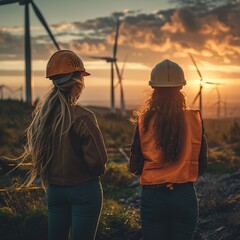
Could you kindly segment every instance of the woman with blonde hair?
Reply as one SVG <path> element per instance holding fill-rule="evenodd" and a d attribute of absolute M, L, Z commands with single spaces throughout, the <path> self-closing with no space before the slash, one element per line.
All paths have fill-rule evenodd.
<path fill-rule="evenodd" d="M 201 115 L 199 111 L 189 110 L 187 106 L 185 96 L 181 89 L 186 83 L 183 70 L 178 64 L 169 60 L 164 60 L 155 66 L 151 73 L 151 77 L 149 84 L 153 89 L 152 95 L 148 100 L 142 110 L 137 112 L 137 125 L 133 140 L 131 152 L 130 169 L 133 173 L 140 175 L 141 193 L 141 202 L 140 206 L 141 216 L 141 222 L 144 240 L 188 240 L 192 239 L 196 226 L 198 218 L 198 205 L 193 183 L 197 181 L 198 176 L 204 172 L 207 162 L 207 148 Z"/>
<path fill-rule="evenodd" d="M 77 105 L 77 101 L 84 87 L 84 76 L 91 75 L 84 68 L 82 60 L 73 52 L 69 50 L 60 50 L 53 54 L 47 64 L 47 77 L 52 81 L 53 85 L 50 91 L 41 102 L 37 106 L 31 123 L 27 131 L 27 143 L 23 157 L 25 158 L 29 156 L 32 158 L 33 168 L 27 181 L 27 185 L 31 184 L 38 175 L 43 185 L 47 192 L 49 240 L 68 240 L 70 235 L 72 240 L 91 240 L 95 239 L 96 232 L 102 207 L 102 188 L 98 177 L 105 172 L 105 165 L 107 157 L 104 141 L 95 116 L 92 112 L 81 106 Z"/>

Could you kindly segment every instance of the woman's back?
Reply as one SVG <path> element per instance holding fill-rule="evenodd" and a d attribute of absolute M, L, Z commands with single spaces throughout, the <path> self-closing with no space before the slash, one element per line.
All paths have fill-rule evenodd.
<path fill-rule="evenodd" d="M 73 122 L 69 130 L 62 134 L 60 143 L 60 138 L 56 139 L 55 146 L 51 162 L 49 167 L 48 180 L 49 184 L 70 185 L 75 184 L 89 180 L 93 178 L 97 175 L 103 174 L 105 170 L 106 154 L 106 150 L 103 144 L 103 139 L 97 123 L 95 115 L 91 111 L 81 106 L 77 105 L 71 107 L 71 111 Z M 58 135 L 59 128 L 56 134 Z"/>
<path fill-rule="evenodd" d="M 195 182 L 198 176 L 198 158 L 201 146 L 202 136 L 202 123 L 201 116 L 199 111 L 188 110 L 184 110 L 183 113 L 184 124 L 183 139 L 180 152 L 178 157 L 176 161 L 166 161 L 164 155 L 164 150 L 156 148 L 155 132 L 154 131 L 154 123 L 155 117 L 153 117 L 149 123 L 147 132 L 144 132 L 143 122 L 143 118 L 139 117 L 139 131 L 141 147 L 144 158 L 144 162 L 143 171 L 140 180 L 140 184 L 148 184 L 175 183 L 181 183 L 190 181 Z"/>
<path fill-rule="evenodd" d="M 141 146 L 136 149 L 132 148 L 132 152 L 131 159 L 136 161 L 132 164 L 134 172 L 140 173 L 138 166 L 142 166 L 134 163 L 139 159 L 143 162 L 143 168 L 140 178 L 141 190 L 141 223 L 143 231 L 143 236 L 145 240 L 155 240 L 159 239 L 170 240 L 191 240 L 196 227 L 198 216 L 198 205 L 193 182 L 197 181 L 199 172 L 200 161 L 201 154 L 204 145 L 204 131 L 200 112 L 188 110 L 185 95 L 181 90 L 186 83 L 183 70 L 178 64 L 166 59 L 155 66 L 152 70 L 150 78 L 149 85 L 153 88 L 153 92 L 147 101 L 142 111 L 138 111 L 138 126 L 135 128 L 140 130 L 134 136 L 133 146 Z"/>

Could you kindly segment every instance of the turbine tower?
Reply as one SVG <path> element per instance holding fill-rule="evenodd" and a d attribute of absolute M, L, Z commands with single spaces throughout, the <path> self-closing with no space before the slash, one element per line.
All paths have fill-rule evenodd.
<path fill-rule="evenodd" d="M 125 105 L 123 88 L 122 83 L 122 75 L 123 71 L 120 73 L 117 63 L 117 53 L 118 43 L 119 29 L 120 23 L 118 19 L 117 20 L 116 27 L 115 40 L 113 48 L 113 55 L 111 56 L 105 56 L 101 57 L 97 56 L 89 56 L 90 58 L 104 60 L 109 63 L 111 63 L 111 67 L 110 71 L 111 75 L 111 88 L 110 92 L 111 96 L 111 103 L 110 108 L 112 113 L 115 113 L 115 98 L 114 87 L 115 89 L 114 82 L 114 68 L 115 68 L 117 73 L 118 81 L 120 85 L 120 92 L 121 104 L 120 102 L 121 108 L 121 112 L 124 116 L 125 114 Z"/>
<path fill-rule="evenodd" d="M 26 102 L 31 105 L 32 105 L 32 90 L 31 61 L 31 48 L 30 29 L 29 7 L 30 3 L 37 17 L 40 21 L 48 33 L 54 44 L 59 51 L 61 49 L 60 48 L 55 39 L 49 28 L 47 23 L 40 11 L 36 5 L 33 1 L 34 0 L 0 0 L 0 5 L 4 5 L 8 4 L 17 3 L 24 6 L 25 12 L 25 71 L 26 79 L 25 83 L 26 93 Z"/>
<path fill-rule="evenodd" d="M 123 80 L 123 75 L 125 67 L 125 66 L 127 59 L 128 56 L 126 56 L 124 61 L 123 64 L 121 71 L 120 73 L 117 63 L 116 66 L 116 68 L 118 76 L 119 81 L 117 83 L 114 87 L 114 90 L 119 84 L 120 86 L 120 107 L 121 115 L 126 116 L 125 102 L 124 95 L 122 80 Z"/>

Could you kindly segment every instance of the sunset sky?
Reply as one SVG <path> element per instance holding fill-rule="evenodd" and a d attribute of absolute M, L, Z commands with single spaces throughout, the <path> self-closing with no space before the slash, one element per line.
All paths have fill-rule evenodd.
<path fill-rule="evenodd" d="M 228 110 L 228 116 L 235 116 L 240 115 L 239 103 L 240 99 L 240 0 L 234 0 L 177 0 L 91 0 L 34 0 L 44 16 L 62 49 L 70 49 L 76 52 L 83 59 L 86 68 L 92 75 L 85 79 L 86 88 L 80 101 L 84 104 L 110 106 L 110 64 L 88 58 L 88 56 L 112 56 L 115 33 L 116 18 L 120 18 L 119 43 L 117 56 L 120 69 L 127 57 L 124 74 L 124 87 L 125 99 L 128 107 L 136 106 L 144 100 L 149 89 L 148 84 L 151 69 L 159 62 L 167 58 L 177 62 L 184 69 L 187 85 L 184 89 L 190 106 L 199 88 L 199 77 L 193 64 L 188 54 L 192 54 L 202 74 L 204 81 L 219 83 L 218 87 L 221 95 L 221 112 L 224 116 L 224 105 Z M 25 85 L 24 66 L 24 8 L 17 3 L 13 4 L 0 6 L 0 85 L 5 84 L 14 89 Z M 52 83 L 45 78 L 45 67 L 48 59 L 56 49 L 45 31 L 34 14 L 31 7 L 32 66 L 34 81 L 34 97 L 41 97 Z M 215 86 L 204 84 L 203 93 L 205 116 L 216 116 L 217 91 Z M 119 88 L 116 88 L 116 105 L 119 106 Z M 197 104 L 191 107 L 197 108 Z M 5 96 L 9 95 L 6 90 Z"/>

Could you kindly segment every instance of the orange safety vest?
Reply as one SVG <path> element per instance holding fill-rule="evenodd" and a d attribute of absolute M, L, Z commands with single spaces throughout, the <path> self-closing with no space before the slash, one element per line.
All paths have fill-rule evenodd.
<path fill-rule="evenodd" d="M 149 185 L 167 183 L 175 183 L 196 182 L 198 177 L 198 159 L 200 151 L 202 138 L 202 133 L 203 129 L 201 116 L 199 111 L 193 110 L 185 110 L 184 113 L 184 117 L 185 127 L 183 145 L 182 149 L 176 162 L 168 162 L 164 161 L 164 154 L 162 150 L 156 149 L 153 126 L 154 122 L 154 117 L 150 120 L 147 132 L 145 134 L 143 131 L 143 118 L 139 117 L 139 131 L 140 141 L 142 153 L 144 157 L 144 164 L 142 174 L 140 177 L 140 184 L 145 185 Z"/>

